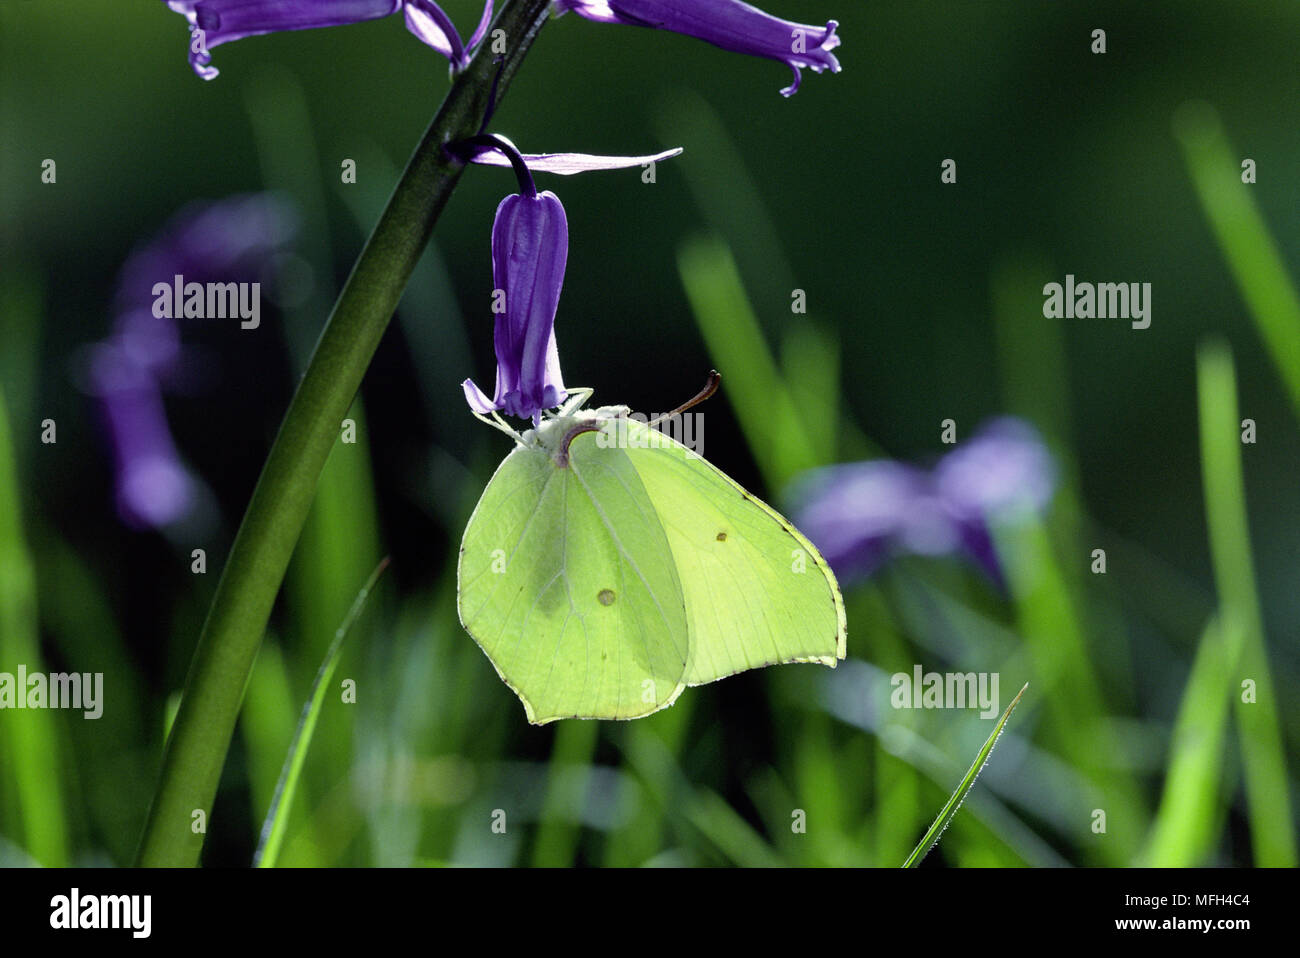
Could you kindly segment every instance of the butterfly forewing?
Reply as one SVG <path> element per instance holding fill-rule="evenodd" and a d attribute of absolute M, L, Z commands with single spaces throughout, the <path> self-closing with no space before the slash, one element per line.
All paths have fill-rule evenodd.
<path fill-rule="evenodd" d="M 672 702 L 681 691 L 688 657 L 688 629 L 682 588 L 667 537 L 635 469 L 623 450 L 600 448 L 589 433 L 574 438 L 564 467 L 542 449 L 518 447 L 507 457 L 487 487 L 466 529 L 460 556 L 458 605 L 462 622 L 524 704 L 530 721 L 540 723 L 567 717 L 623 719 L 646 715 Z"/>

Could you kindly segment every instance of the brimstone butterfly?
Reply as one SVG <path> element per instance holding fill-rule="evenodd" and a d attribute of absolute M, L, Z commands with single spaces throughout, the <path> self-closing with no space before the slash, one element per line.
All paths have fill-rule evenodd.
<path fill-rule="evenodd" d="M 461 622 L 524 705 L 529 722 L 540 724 L 563 718 L 633 719 L 671 705 L 686 686 L 702 685 L 747 669 L 780 663 L 815 662 L 833 667 L 845 656 L 846 616 L 834 574 L 811 543 L 786 519 L 687 448 L 618 406 L 581 409 L 591 390 L 581 390 L 558 411 L 524 434 L 490 480 L 466 528 L 458 560 L 458 608 Z"/>

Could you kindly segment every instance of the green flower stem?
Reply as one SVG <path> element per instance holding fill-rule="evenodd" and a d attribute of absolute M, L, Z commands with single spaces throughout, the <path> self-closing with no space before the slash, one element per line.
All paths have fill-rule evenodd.
<path fill-rule="evenodd" d="M 150 808 L 137 858 L 141 866 L 191 866 L 198 863 L 204 837 L 197 812 L 206 826 L 243 695 L 276 596 L 313 500 L 317 480 L 374 352 L 463 168 L 444 154 L 443 145 L 478 134 L 494 90 L 499 102 L 548 15 L 549 0 L 507 0 L 477 54 L 455 81 L 411 159 L 339 297 L 283 421 L 235 539 L 192 661 L 183 698 L 165 749 L 159 785 Z M 490 47 L 497 30 L 504 31 L 506 50 L 498 62 Z"/>

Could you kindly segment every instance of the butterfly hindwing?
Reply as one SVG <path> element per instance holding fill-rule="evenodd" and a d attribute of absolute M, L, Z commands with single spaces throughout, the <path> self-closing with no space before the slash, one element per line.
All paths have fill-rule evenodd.
<path fill-rule="evenodd" d="M 746 669 L 781 663 L 814 662 L 832 666 L 845 656 L 846 623 L 842 598 L 832 571 L 811 543 L 785 518 L 683 445 L 635 420 L 624 420 L 627 453 L 665 529 L 683 588 L 691 639 L 686 684 L 704 684 Z"/>

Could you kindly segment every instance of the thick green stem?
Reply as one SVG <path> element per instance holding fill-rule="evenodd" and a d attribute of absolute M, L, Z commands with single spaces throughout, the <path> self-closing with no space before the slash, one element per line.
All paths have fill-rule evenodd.
<path fill-rule="evenodd" d="M 191 866 L 198 863 L 206 825 L 247 682 L 273 605 L 314 497 L 317 480 L 374 352 L 463 168 L 445 154 L 442 146 L 477 134 L 494 92 L 499 101 L 547 17 L 549 0 L 507 0 L 487 39 L 466 69 L 458 76 L 411 159 L 341 293 L 283 421 L 234 542 L 191 663 L 185 691 L 165 750 L 159 785 L 151 805 L 137 859 L 142 866 Z M 506 52 L 498 59 L 490 48 L 503 30 Z"/>

